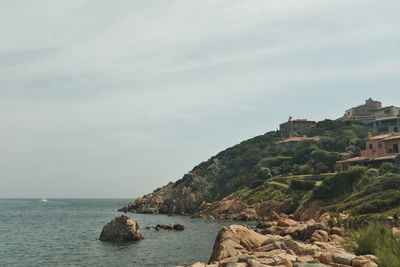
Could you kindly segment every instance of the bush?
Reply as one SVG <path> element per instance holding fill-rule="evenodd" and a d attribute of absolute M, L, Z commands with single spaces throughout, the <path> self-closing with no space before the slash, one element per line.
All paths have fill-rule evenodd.
<path fill-rule="evenodd" d="M 380 173 L 383 174 L 391 172 L 393 172 L 394 168 L 394 165 L 392 163 L 388 162 L 383 162 L 380 167 Z"/>
<path fill-rule="evenodd" d="M 363 166 L 354 166 L 349 169 L 348 173 L 352 180 L 354 181 L 360 178 L 366 173 L 367 169 L 367 167 Z"/>
<path fill-rule="evenodd" d="M 353 252 L 358 255 L 373 254 L 378 257 L 380 262 L 380 266 L 385 267 L 396 267 L 400 266 L 400 240 L 394 236 L 390 228 L 382 223 L 370 223 L 367 227 L 351 234 L 349 238 L 344 241 L 345 248 Z"/>
<path fill-rule="evenodd" d="M 304 190 L 304 191 L 313 189 L 315 186 L 315 181 L 305 180 L 293 180 L 290 185 L 290 189 L 295 190 Z"/>
<path fill-rule="evenodd" d="M 313 173 L 313 168 L 308 164 L 304 164 L 306 165 L 301 165 L 299 168 L 299 174 L 309 174 Z"/>
<path fill-rule="evenodd" d="M 325 164 L 322 162 L 318 162 L 315 166 L 315 172 L 318 173 L 325 173 L 329 171 L 329 167 Z"/>
<path fill-rule="evenodd" d="M 377 169 L 372 168 L 368 169 L 366 173 L 368 177 L 375 177 L 379 176 L 379 170 Z"/>
<path fill-rule="evenodd" d="M 396 189 L 400 189 L 400 175 L 392 174 L 385 174 L 377 183 L 378 187 L 383 190 Z"/>
<path fill-rule="evenodd" d="M 262 185 L 264 184 L 265 180 L 257 180 L 253 182 L 250 186 L 251 189 L 252 187 L 252 189 Z"/>
<path fill-rule="evenodd" d="M 274 157 L 270 157 L 261 159 L 259 163 L 257 164 L 261 167 L 278 167 L 283 163 L 291 161 L 292 158 L 291 157 L 283 156 L 278 156 Z"/>
<path fill-rule="evenodd" d="M 366 172 L 367 168 L 362 166 L 354 166 L 347 171 L 339 173 L 332 177 L 324 180 L 322 184 L 314 189 L 314 196 L 318 199 L 324 199 L 332 197 L 338 197 L 342 195 L 347 193 L 352 192 L 353 186 L 354 183 L 363 177 Z"/>

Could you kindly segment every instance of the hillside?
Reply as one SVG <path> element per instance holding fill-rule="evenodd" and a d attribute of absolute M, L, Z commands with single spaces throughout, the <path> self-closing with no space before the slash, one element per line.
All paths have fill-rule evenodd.
<path fill-rule="evenodd" d="M 358 208 L 352 207 L 367 197 L 371 190 L 367 188 L 369 183 L 379 181 L 380 173 L 366 170 L 356 173 L 354 170 L 340 174 L 334 174 L 334 165 L 336 161 L 344 157 L 357 156 L 364 145 L 364 139 L 372 129 L 356 121 L 336 121 L 326 120 L 317 123 L 316 127 L 308 130 L 305 135 L 309 137 L 319 137 L 299 142 L 279 142 L 288 137 L 278 131 L 269 132 L 263 135 L 252 138 L 221 152 L 195 167 L 181 179 L 155 190 L 151 193 L 137 199 L 120 210 L 125 211 L 142 213 L 187 214 L 194 214 L 211 207 L 202 202 L 210 203 L 221 200 L 227 197 L 237 200 L 236 206 L 244 207 L 271 200 L 288 203 L 289 212 L 293 212 L 302 204 L 306 204 L 313 201 L 318 201 L 325 209 L 333 211 L 350 211 L 361 213 Z M 391 205 L 398 205 L 395 200 Z M 388 189 L 383 185 L 382 191 Z M 379 196 L 387 195 L 381 192 Z M 394 197 L 398 193 L 392 192 Z"/>

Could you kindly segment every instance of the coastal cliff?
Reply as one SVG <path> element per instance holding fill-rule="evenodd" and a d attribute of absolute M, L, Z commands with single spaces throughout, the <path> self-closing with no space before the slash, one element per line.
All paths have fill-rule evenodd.
<path fill-rule="evenodd" d="M 392 252 L 393 248 L 400 247 L 392 233 L 391 226 L 398 232 L 400 213 L 400 173 L 394 164 L 386 162 L 376 169 L 371 166 L 354 166 L 345 171 L 339 172 L 334 171 L 335 162 L 342 159 L 357 157 L 365 144 L 364 140 L 371 129 L 356 122 L 324 121 L 319 123 L 302 137 L 289 138 L 278 131 L 255 137 L 225 150 L 197 166 L 183 177 L 133 201 L 119 210 L 126 212 L 161 214 L 184 214 L 200 218 L 238 220 L 255 220 L 260 221 L 254 230 L 244 226 L 232 226 L 222 229 L 217 237 L 209 263 L 195 263 L 191 267 L 205 266 L 214 267 L 239 266 L 245 267 L 258 266 L 283 266 L 287 267 L 318 266 L 349 266 L 372 267 L 378 266 L 378 257 L 364 254 L 376 254 L 382 262 L 389 262 L 400 257 L 396 252 Z M 373 242 L 379 244 L 375 248 L 362 252 L 352 249 L 355 254 L 346 252 L 342 245 L 343 238 L 348 238 L 349 234 L 348 230 L 362 228 L 372 221 L 381 221 L 386 228 L 376 228 L 372 233 L 379 233 L 386 231 L 385 235 L 392 243 L 381 246 L 382 241 L 376 238 L 367 241 L 359 240 L 361 246 Z M 392 263 L 381 266 L 400 266 Z M 367 232 L 367 239 L 372 235 Z"/>
<path fill-rule="evenodd" d="M 181 178 L 137 199 L 119 210 L 129 212 L 159 214 L 187 214 L 195 217 L 223 219 L 262 220 L 273 212 L 289 214 L 293 213 L 299 219 L 305 219 L 317 216 L 319 211 L 345 212 L 356 216 L 380 216 L 397 215 L 400 211 L 400 176 L 397 169 L 389 163 L 385 164 L 379 169 L 357 166 L 340 173 L 334 173 L 335 162 L 341 159 L 357 156 L 365 144 L 365 138 L 372 129 L 360 123 L 349 121 L 345 122 L 326 120 L 318 123 L 304 134 L 305 137 L 289 138 L 279 131 L 274 131 L 252 138 L 221 152 L 195 167 Z"/>

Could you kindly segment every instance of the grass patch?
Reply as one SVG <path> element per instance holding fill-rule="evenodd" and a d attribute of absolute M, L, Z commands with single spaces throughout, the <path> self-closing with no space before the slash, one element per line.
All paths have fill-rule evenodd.
<path fill-rule="evenodd" d="M 379 266 L 386 267 L 396 267 L 400 266 L 400 242 L 399 238 L 395 237 L 389 227 L 381 223 L 371 223 L 365 228 L 351 234 L 349 238 L 346 239 L 344 243 L 344 247 L 348 250 L 353 252 L 358 255 L 373 254 L 379 258 L 380 264 Z"/>
<path fill-rule="evenodd" d="M 287 184 L 275 181 L 266 182 L 269 184 L 267 185 L 275 185 L 279 187 L 281 187 L 287 189 L 289 188 L 289 185 Z"/>

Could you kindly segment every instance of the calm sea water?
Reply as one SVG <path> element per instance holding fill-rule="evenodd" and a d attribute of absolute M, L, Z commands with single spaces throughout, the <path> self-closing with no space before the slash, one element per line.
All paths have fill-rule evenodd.
<path fill-rule="evenodd" d="M 220 222 L 176 216 L 132 214 L 127 214 L 139 222 L 145 237 L 143 241 L 124 243 L 103 243 L 98 240 L 103 225 L 122 213 L 115 211 L 131 200 L 91 199 L 49 199 L 46 203 L 36 199 L 0 199 L 0 266 L 143 266 L 173 266 L 183 264 L 187 265 L 199 261 L 208 262 L 217 232 L 223 226 L 232 224 L 232 222 Z M 158 224 L 166 224 L 177 221 L 182 222 L 187 226 L 184 232 L 149 231 L 145 230 L 145 226 L 154 226 Z"/>

